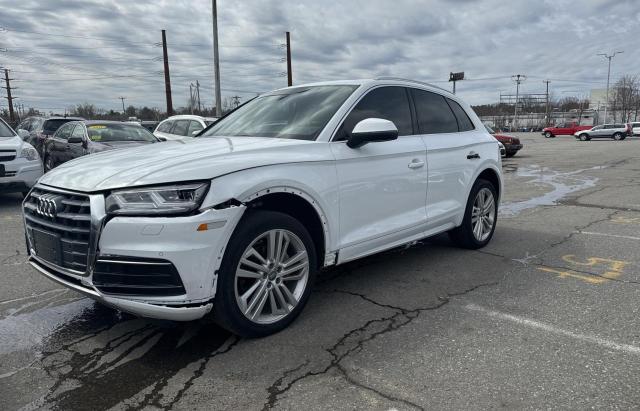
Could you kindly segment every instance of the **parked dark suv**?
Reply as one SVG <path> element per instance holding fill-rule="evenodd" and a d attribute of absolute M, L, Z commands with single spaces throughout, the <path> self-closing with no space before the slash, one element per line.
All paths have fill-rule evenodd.
<path fill-rule="evenodd" d="M 30 143 L 38 152 L 41 158 L 43 158 L 43 147 L 45 140 L 53 135 L 58 129 L 62 125 L 70 121 L 84 120 L 79 117 L 64 117 L 54 116 L 46 117 L 34 116 L 32 117 L 28 117 L 21 121 L 16 128 L 17 133 L 19 134 L 24 141 Z"/>

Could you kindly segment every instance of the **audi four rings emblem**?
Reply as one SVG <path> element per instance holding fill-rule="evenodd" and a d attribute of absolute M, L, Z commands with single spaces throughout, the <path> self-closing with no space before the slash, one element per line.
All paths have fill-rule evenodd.
<path fill-rule="evenodd" d="M 51 194 L 46 194 L 38 197 L 37 209 L 37 213 L 42 216 L 50 217 L 52 218 L 56 216 L 57 211 L 58 201 L 61 197 L 59 195 Z"/>

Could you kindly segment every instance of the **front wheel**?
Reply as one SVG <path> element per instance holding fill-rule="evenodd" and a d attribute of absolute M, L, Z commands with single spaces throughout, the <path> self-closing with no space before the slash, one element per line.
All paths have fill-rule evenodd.
<path fill-rule="evenodd" d="M 583 133 L 584 134 L 580 134 L 579 139 L 582 141 L 586 141 L 590 140 L 590 138 L 587 134 Z"/>
<path fill-rule="evenodd" d="M 544 134 L 544 136 L 547 138 L 551 138 L 555 136 L 549 131 L 546 131 Z"/>
<path fill-rule="evenodd" d="M 317 260 L 313 240 L 305 227 L 297 220 L 286 214 L 269 211 L 251 211 L 242 220 L 230 240 L 220 268 L 216 296 L 214 302 L 214 317 L 221 326 L 240 336 L 247 337 L 260 337 L 275 333 L 287 327 L 300 313 L 308 300 L 315 275 Z"/>
<path fill-rule="evenodd" d="M 454 243 L 461 247 L 469 249 L 476 249 L 484 247 L 491 239 L 495 230 L 498 209 L 497 200 L 497 193 L 496 189 L 492 183 L 483 179 L 477 179 L 470 193 L 466 207 L 462 223 L 459 227 L 449 231 L 449 236 Z"/>

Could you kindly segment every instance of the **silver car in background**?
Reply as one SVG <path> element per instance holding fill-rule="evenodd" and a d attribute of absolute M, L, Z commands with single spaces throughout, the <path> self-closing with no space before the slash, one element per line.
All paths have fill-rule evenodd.
<path fill-rule="evenodd" d="M 194 115 L 177 115 L 168 118 L 160 123 L 158 125 L 153 133 L 155 136 L 161 140 L 179 140 L 188 137 L 193 137 L 209 125 L 218 120 L 214 117 L 205 117 Z"/>
<path fill-rule="evenodd" d="M 616 140 L 624 140 L 628 136 L 632 134 L 631 127 L 629 124 L 619 123 L 614 124 L 607 124 L 595 126 L 589 130 L 582 130 L 574 133 L 575 138 L 584 141 L 588 141 L 594 138 L 610 138 Z"/>

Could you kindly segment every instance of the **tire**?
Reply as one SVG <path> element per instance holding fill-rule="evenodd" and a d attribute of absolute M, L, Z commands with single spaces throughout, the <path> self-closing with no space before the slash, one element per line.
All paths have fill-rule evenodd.
<path fill-rule="evenodd" d="M 497 221 L 498 210 L 496 189 L 491 182 L 483 179 L 477 179 L 472 188 L 468 199 L 462 224 L 449 232 L 450 239 L 459 247 L 470 249 L 478 249 L 483 247 L 489 243 L 494 233 Z M 472 221 L 473 215 L 473 211 L 478 201 L 483 201 L 479 199 L 481 192 L 484 196 L 491 194 L 492 205 L 486 210 L 486 214 L 482 214 L 483 217 L 487 217 L 491 228 L 487 231 L 483 229 L 478 237 L 474 230 L 476 222 Z M 483 224 L 482 220 L 477 224 Z"/>
<path fill-rule="evenodd" d="M 252 338 L 266 336 L 277 332 L 287 327 L 300 313 L 309 299 L 318 264 L 313 240 L 307 230 L 299 221 L 284 213 L 258 210 L 249 212 L 241 221 L 230 239 L 219 271 L 216 295 L 214 301 L 214 317 L 217 323 L 226 329 L 240 336 Z M 271 234 L 275 236 L 272 244 L 280 244 L 280 240 L 287 241 L 283 254 L 279 259 L 276 250 L 269 259 L 269 238 Z M 285 274 L 282 262 L 302 253 L 306 251 L 306 267 L 304 260 L 295 260 L 289 269 L 302 268 Z M 280 263 L 266 263 L 274 260 Z"/>
<path fill-rule="evenodd" d="M 579 136 L 580 141 L 589 141 L 590 139 L 589 135 L 585 133 L 581 134 Z"/>
<path fill-rule="evenodd" d="M 619 133 L 615 133 L 612 138 L 617 141 L 620 141 L 624 139 L 624 138 L 623 134 L 618 132 Z"/>
<path fill-rule="evenodd" d="M 550 138 L 555 137 L 550 131 L 546 131 L 544 134 L 545 138 Z"/>
<path fill-rule="evenodd" d="M 516 155 L 517 151 L 510 151 L 512 152 L 507 151 L 506 153 L 506 157 L 509 158 L 510 158 Z"/>

